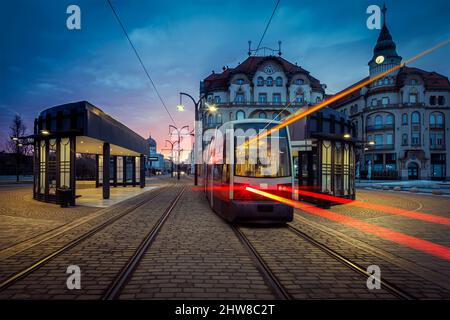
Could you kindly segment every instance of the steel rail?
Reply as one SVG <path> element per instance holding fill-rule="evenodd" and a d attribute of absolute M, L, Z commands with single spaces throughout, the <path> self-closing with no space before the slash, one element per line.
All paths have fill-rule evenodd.
<path fill-rule="evenodd" d="M 238 238 L 244 245 L 252 257 L 258 270 L 259 270 L 266 282 L 272 290 L 275 295 L 278 299 L 287 300 L 292 300 L 293 298 L 283 286 L 279 280 L 274 274 L 266 263 L 256 249 L 242 231 L 236 225 L 232 225 L 232 228 Z"/>
<path fill-rule="evenodd" d="M 287 225 L 288 230 L 307 241 L 309 243 L 313 245 L 353 270 L 363 275 L 368 278 L 373 276 L 362 267 L 356 263 L 353 262 L 334 250 L 322 243 L 314 239 L 305 233 L 294 227 L 290 225 Z M 382 287 L 397 297 L 404 300 L 417 300 L 413 296 L 387 281 L 381 279 L 377 279 L 380 283 Z"/>
<path fill-rule="evenodd" d="M 32 265 L 9 277 L 4 281 L 0 283 L 0 292 L 4 290 L 18 281 L 22 279 L 28 275 L 56 257 L 66 252 L 85 240 L 91 237 L 100 231 L 127 215 L 146 204 L 152 201 L 167 190 L 170 188 L 168 187 L 164 187 L 159 190 L 152 193 L 150 198 L 147 198 L 132 206 L 128 208 L 120 214 L 111 218 L 80 236 L 57 250 L 49 254 Z"/>
<path fill-rule="evenodd" d="M 121 292 L 131 278 L 139 263 L 142 259 L 144 255 L 157 236 L 159 232 L 170 215 L 173 211 L 183 194 L 186 189 L 186 186 L 184 186 L 177 196 L 165 210 L 164 212 L 157 222 L 143 240 L 132 256 L 128 261 L 126 265 L 124 266 L 105 293 L 102 298 L 102 300 L 114 300 L 119 298 Z"/>

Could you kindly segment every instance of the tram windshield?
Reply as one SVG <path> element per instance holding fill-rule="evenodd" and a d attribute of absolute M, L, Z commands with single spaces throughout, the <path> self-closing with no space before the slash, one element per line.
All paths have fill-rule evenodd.
<path fill-rule="evenodd" d="M 235 158 L 235 175 L 245 177 L 267 177 L 271 178 L 291 176 L 289 144 L 286 128 L 283 128 L 267 136 L 249 143 L 261 130 L 266 130 L 274 126 L 274 124 L 268 125 L 265 123 L 245 123 L 235 125 L 234 132 Z"/>

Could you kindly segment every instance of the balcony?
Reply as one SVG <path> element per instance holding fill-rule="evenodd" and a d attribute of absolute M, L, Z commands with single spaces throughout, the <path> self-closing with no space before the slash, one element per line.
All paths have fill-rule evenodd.
<path fill-rule="evenodd" d="M 430 144 L 430 150 L 445 150 L 445 144 L 439 144 L 441 145 L 436 144 L 432 144 L 431 146 Z"/>
<path fill-rule="evenodd" d="M 444 130 L 445 128 L 444 129 L 444 124 L 430 124 L 429 128 L 431 129 L 429 130 Z"/>
<path fill-rule="evenodd" d="M 390 150 L 394 149 L 394 144 L 375 144 L 370 146 L 368 151 L 375 150 Z"/>
<path fill-rule="evenodd" d="M 379 131 L 390 130 L 394 130 L 394 124 L 383 124 L 379 125 L 370 125 L 366 126 L 366 130 L 367 132 L 372 131 Z"/>
<path fill-rule="evenodd" d="M 218 103 L 214 104 L 219 108 L 238 107 L 242 108 L 255 107 L 262 108 L 260 107 L 271 108 L 285 108 L 289 103 L 289 107 L 294 108 L 298 108 L 313 105 L 306 102 L 288 102 L 284 101 L 280 102 L 273 102 L 267 101 L 269 102 L 234 102 Z"/>

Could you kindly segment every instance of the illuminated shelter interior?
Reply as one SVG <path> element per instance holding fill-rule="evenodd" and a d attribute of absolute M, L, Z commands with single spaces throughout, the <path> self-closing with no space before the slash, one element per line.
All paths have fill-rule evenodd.
<path fill-rule="evenodd" d="M 289 125 L 291 140 L 292 151 L 294 159 L 295 178 L 298 182 L 299 189 L 351 199 L 355 199 L 355 128 L 345 115 L 326 107 Z M 299 200 L 318 202 L 325 206 L 332 204 L 331 202 L 299 195 Z"/>
<path fill-rule="evenodd" d="M 61 199 L 59 190 L 66 188 L 70 189 L 70 204 L 75 206 L 76 192 L 75 160 L 77 153 L 84 153 L 95 154 L 96 160 L 96 179 L 95 186 L 103 188 L 103 198 L 108 199 L 110 195 L 110 186 L 136 186 L 145 187 L 145 160 L 144 156 L 147 152 L 147 144 L 145 139 L 98 108 L 86 101 L 81 101 L 53 107 L 42 111 L 34 123 L 34 142 L 35 146 L 34 173 L 34 187 L 33 191 L 34 199 L 47 202 L 59 203 Z"/>

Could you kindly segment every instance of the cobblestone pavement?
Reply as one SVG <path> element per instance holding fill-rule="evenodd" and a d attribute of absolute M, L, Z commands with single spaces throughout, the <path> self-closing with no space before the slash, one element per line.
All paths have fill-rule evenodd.
<path fill-rule="evenodd" d="M 62 208 L 58 205 L 40 202 L 32 198 L 32 185 L 18 188 L 12 186 L 7 188 L 0 188 L 0 250 L 4 249 L 18 243 L 34 237 L 45 232 L 64 225 L 77 219 L 82 218 L 98 210 L 98 208 L 83 207 L 79 206 L 76 207 Z"/>
<path fill-rule="evenodd" d="M 396 299 L 391 294 L 383 290 L 369 290 L 366 284 L 367 278 L 350 269 L 318 248 L 307 242 L 284 227 L 253 227 L 240 228 L 259 253 L 265 262 L 289 293 L 295 299 Z"/>
<path fill-rule="evenodd" d="M 274 294 L 257 268 L 253 259 L 227 223 L 211 211 L 202 193 L 188 188 L 147 251 L 121 293 L 120 299 L 274 299 Z M 42 237 L 16 245 L 13 250 L 0 250 L 0 280 L 4 281 L 10 275 L 23 269 L 108 220 L 157 193 L 157 197 L 63 253 L 0 293 L 0 299 L 100 299 L 136 249 L 178 193 L 181 187 L 175 185 L 176 179 L 162 179 L 169 187 L 145 193 L 134 198 L 67 223 Z M 366 278 L 290 231 L 285 227 L 276 226 L 264 227 L 245 225 L 241 229 L 286 290 L 296 299 L 396 299 L 392 294 L 384 290 L 367 290 Z M 450 299 L 449 266 L 447 261 L 362 232 L 297 209 L 293 226 L 363 267 L 375 264 L 381 267 L 381 277 L 418 299 Z M 448 226 L 392 215 L 381 211 L 348 205 L 333 206 L 332 211 L 444 245 L 448 245 Z M 435 196 L 407 195 L 398 193 L 360 190 L 357 195 L 359 200 L 448 217 L 449 199 Z M 69 265 L 79 265 L 82 274 L 80 290 L 68 290 L 66 286 L 67 275 L 66 270 Z M 182 184 L 193 184 L 186 179 Z"/>
<path fill-rule="evenodd" d="M 292 224 L 306 233 L 363 266 L 375 264 L 381 267 L 382 277 L 402 288 L 416 298 L 443 298 L 450 299 L 450 262 L 434 256 L 375 236 L 307 212 L 296 210 L 297 219 Z M 377 210 L 358 207 L 347 204 L 331 207 L 331 211 L 367 222 L 412 236 L 446 246 L 450 246 L 449 226 L 443 225 L 391 214 Z M 404 209 L 414 212 L 418 211 L 446 217 L 450 217 L 450 199 L 445 197 L 399 193 L 392 191 L 379 191 L 357 190 L 357 200 Z"/>
<path fill-rule="evenodd" d="M 144 237 L 151 229 L 168 205 L 175 197 L 181 189 L 180 185 L 163 191 L 154 199 L 121 218 L 71 249 L 59 255 L 32 273 L 12 285 L 0 293 L 0 299 L 75 299 L 79 298 L 88 299 L 100 299 L 116 275 L 134 252 Z M 66 272 L 68 265 L 76 265 L 80 267 L 82 276 L 81 290 L 69 290 L 65 284 L 68 276 Z"/>
<path fill-rule="evenodd" d="M 228 224 L 212 212 L 200 191 L 189 190 L 184 194 L 180 205 L 176 207 L 153 244 L 148 250 L 130 281 L 122 292 L 121 299 L 161 299 L 165 298 L 192 299 L 273 299 L 274 296 L 257 269 L 245 248 L 240 242 Z"/>
<path fill-rule="evenodd" d="M 107 221 L 119 215 L 126 210 L 133 207 L 137 203 L 143 200 L 155 191 L 149 191 L 134 198 L 125 201 L 105 209 L 99 210 L 90 215 L 84 217 L 73 221 L 55 229 L 47 232 L 3 250 L 0 250 L 0 281 L 4 281 L 7 277 L 20 271 L 46 256 L 61 248 L 65 245 L 78 238 L 89 231 Z"/>

